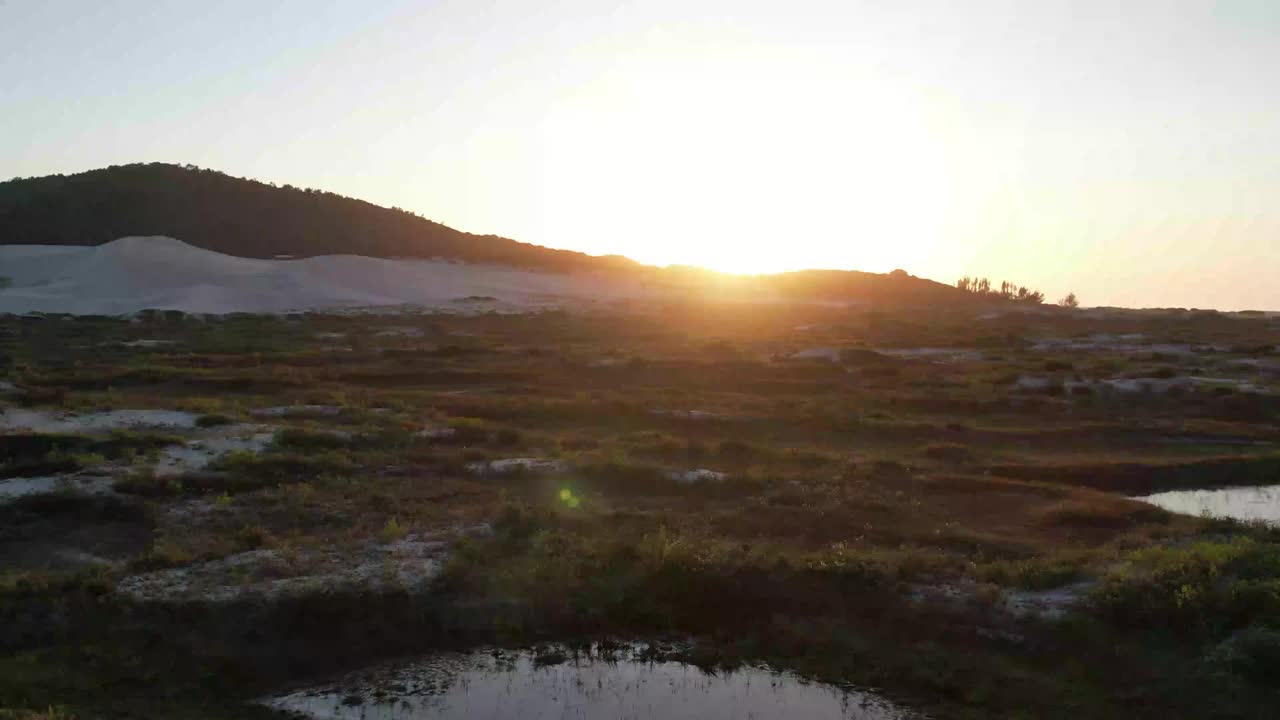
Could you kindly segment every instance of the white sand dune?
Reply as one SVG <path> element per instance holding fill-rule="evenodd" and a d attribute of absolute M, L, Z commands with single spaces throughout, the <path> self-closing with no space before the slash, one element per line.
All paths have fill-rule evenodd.
<path fill-rule="evenodd" d="M 128 237 L 96 247 L 15 245 L 0 246 L 0 276 L 8 279 L 9 287 L 0 290 L 0 313 L 38 312 L 119 315 L 146 309 L 178 310 L 192 313 L 271 312 L 312 309 L 409 305 L 455 310 L 525 309 L 599 303 L 647 297 L 650 293 L 639 285 L 604 276 L 554 274 L 506 267 L 408 259 L 386 259 L 345 255 L 289 260 L 266 260 L 235 257 L 201 249 L 167 237 Z M 479 296 L 495 298 L 490 303 L 460 303 L 460 299 Z"/>

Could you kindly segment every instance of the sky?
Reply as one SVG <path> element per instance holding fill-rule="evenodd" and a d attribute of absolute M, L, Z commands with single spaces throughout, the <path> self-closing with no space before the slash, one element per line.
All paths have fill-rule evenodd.
<path fill-rule="evenodd" d="M 406 209 L 463 230 L 661 264 L 695 264 L 733 272 L 770 272 L 814 267 L 907 272 L 945 282 L 974 274 L 1040 288 L 1052 299 L 1074 290 L 1086 305 L 1280 309 L 1280 1 L 967 0 L 963 2 L 758 0 L 304 1 L 0 0 L 0 179 L 74 172 L 128 162 L 187 162 L 235 175 L 326 190 Z"/>

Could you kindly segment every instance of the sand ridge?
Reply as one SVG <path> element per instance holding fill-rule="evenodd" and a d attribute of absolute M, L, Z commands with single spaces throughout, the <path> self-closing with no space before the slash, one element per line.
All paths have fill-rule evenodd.
<path fill-rule="evenodd" d="M 33 312 L 117 315 L 152 309 L 216 314 L 409 305 L 456 312 L 516 311 L 646 298 L 651 293 L 639 284 L 597 275 L 571 275 L 532 271 L 511 267 L 415 259 L 390 259 L 334 254 L 294 260 L 269 260 L 235 257 L 202 249 L 168 237 L 126 237 L 97 247 L 20 245 L 0 246 L 0 271 L 10 286 L 0 291 L 0 314 Z"/>

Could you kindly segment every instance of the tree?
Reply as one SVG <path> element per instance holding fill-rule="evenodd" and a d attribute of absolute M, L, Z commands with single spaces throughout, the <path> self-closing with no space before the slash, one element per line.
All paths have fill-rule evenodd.
<path fill-rule="evenodd" d="M 956 284 L 957 288 L 966 292 L 990 298 L 1028 304 L 1042 304 L 1045 300 L 1044 293 L 1030 289 L 1026 286 L 1021 286 L 1009 281 L 1002 281 L 998 289 L 993 289 L 989 279 L 964 276 Z"/>
<path fill-rule="evenodd" d="M 1066 296 L 1060 299 L 1057 304 L 1062 307 L 1071 308 L 1078 308 L 1080 303 L 1075 293 L 1070 291 Z"/>

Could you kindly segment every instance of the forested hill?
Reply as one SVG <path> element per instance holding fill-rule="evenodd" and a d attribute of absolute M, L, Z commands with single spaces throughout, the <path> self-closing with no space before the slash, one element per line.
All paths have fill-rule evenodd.
<path fill-rule="evenodd" d="M 154 163 L 116 166 L 74 174 L 0 181 L 0 244 L 99 245 L 127 236 L 169 236 L 202 248 L 236 256 L 264 258 L 348 254 L 382 257 L 435 257 L 561 272 L 613 271 L 680 291 L 700 292 L 729 288 L 749 293 L 867 302 L 945 303 L 974 302 L 974 296 L 952 287 L 897 271 L 888 274 L 819 270 L 746 277 L 727 276 L 695 268 L 655 268 L 618 256 L 599 257 L 571 251 L 552 249 L 496 236 L 465 233 L 397 208 L 387 208 L 325 191 L 276 185 L 186 165 Z"/>
<path fill-rule="evenodd" d="M 465 233 L 414 214 L 323 191 L 276 185 L 191 166 L 152 163 L 117 166 L 75 174 L 16 179 L 0 184 L 0 244 L 98 245 L 126 236 L 164 235 L 225 254 L 246 257 L 304 256 L 350 254 L 380 257 L 439 257 L 561 271 L 636 265 L 632 261 L 616 256 L 602 258 L 571 251 L 551 249 L 496 236 Z"/>

